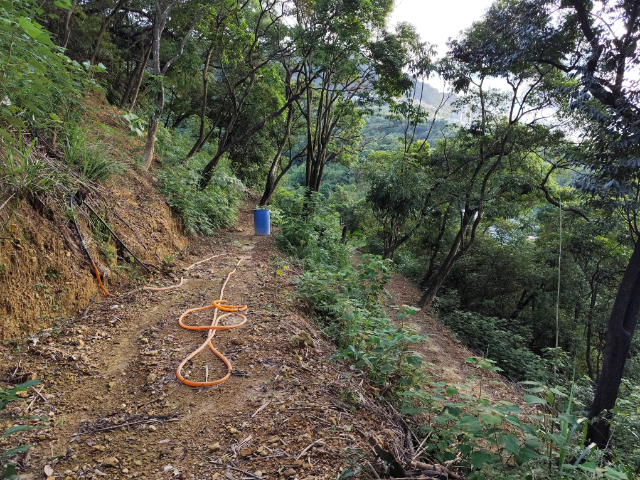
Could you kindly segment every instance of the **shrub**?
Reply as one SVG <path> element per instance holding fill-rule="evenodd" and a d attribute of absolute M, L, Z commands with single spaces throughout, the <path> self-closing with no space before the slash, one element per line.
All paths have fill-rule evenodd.
<path fill-rule="evenodd" d="M 172 210 L 182 217 L 187 233 L 193 234 L 212 235 L 216 229 L 233 224 L 237 217 L 237 206 L 244 188 L 238 179 L 230 175 L 224 163 L 219 165 L 205 190 L 199 188 L 200 174 L 208 159 L 206 150 L 195 156 L 187 163 L 183 161 L 191 146 L 190 136 L 185 133 L 171 133 L 160 127 L 158 134 L 159 151 L 163 157 L 163 167 L 156 171 L 161 190 Z"/>
<path fill-rule="evenodd" d="M 543 359 L 529 350 L 526 346 L 528 342 L 522 335 L 511 331 L 508 324 L 510 320 L 492 317 L 488 317 L 472 312 L 455 310 L 441 316 L 441 322 L 462 338 L 469 347 L 495 360 L 500 368 L 511 378 L 519 380 L 545 379 L 547 370 Z"/>

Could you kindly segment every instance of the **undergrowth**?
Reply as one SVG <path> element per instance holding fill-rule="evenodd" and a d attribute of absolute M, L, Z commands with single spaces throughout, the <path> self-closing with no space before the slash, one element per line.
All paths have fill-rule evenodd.
<path fill-rule="evenodd" d="M 162 167 L 156 171 L 161 191 L 167 200 L 172 210 L 182 217 L 186 231 L 191 234 L 212 235 L 216 229 L 233 224 L 237 217 L 237 208 L 244 188 L 241 182 L 230 174 L 224 161 L 219 165 L 204 191 L 198 186 L 201 179 L 200 173 L 208 161 L 210 153 L 209 147 L 197 154 L 188 162 L 184 160 L 194 140 L 186 133 L 171 132 L 161 127 L 158 132 L 158 152 L 162 158 Z"/>
<path fill-rule="evenodd" d="M 477 372 L 469 382 L 459 385 L 451 385 L 431 379 L 420 355 L 411 348 L 427 338 L 406 327 L 403 321 L 417 309 L 400 305 L 395 321 L 387 316 L 382 307 L 385 285 L 389 279 L 390 263 L 375 256 L 362 256 L 353 266 L 350 260 L 352 247 L 341 242 L 339 216 L 312 195 L 307 198 L 301 190 L 277 193 L 272 207 L 281 229 L 276 241 L 279 248 L 306 270 L 297 280 L 299 296 L 312 312 L 315 323 L 338 345 L 337 360 L 348 363 L 355 376 L 366 376 L 374 387 L 374 392 L 399 408 L 421 445 L 417 459 L 430 463 L 449 463 L 471 480 L 508 479 L 589 479 L 594 478 L 637 479 L 633 466 L 638 463 L 634 437 L 640 425 L 640 389 L 632 389 L 617 416 L 624 416 L 628 429 L 616 430 L 618 443 L 612 447 L 615 457 L 606 458 L 591 445 L 583 445 L 587 424 L 583 405 L 576 398 L 578 391 L 577 382 L 568 381 L 572 386 L 571 391 L 532 381 L 525 382 L 527 411 L 510 402 L 492 401 L 487 391 L 495 382 L 488 373 L 505 368 L 518 375 L 547 377 L 543 360 L 526 356 L 519 350 L 517 338 L 502 338 L 506 351 L 489 347 L 490 359 L 479 355 L 466 360 Z M 454 311 L 449 323 L 457 322 L 458 328 L 471 328 L 489 335 L 489 343 L 496 340 L 479 319 L 469 319 Z M 353 475 L 354 469 L 343 471 L 343 478 Z"/>

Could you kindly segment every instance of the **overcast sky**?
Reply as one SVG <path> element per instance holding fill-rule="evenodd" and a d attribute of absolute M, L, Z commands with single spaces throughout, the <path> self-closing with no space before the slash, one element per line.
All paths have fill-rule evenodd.
<path fill-rule="evenodd" d="M 443 55 L 446 51 L 446 43 L 449 38 L 457 36 L 460 31 L 470 26 L 474 21 L 479 19 L 491 4 L 493 0 L 396 0 L 396 4 L 391 16 L 390 23 L 394 25 L 399 22 L 409 22 L 415 26 L 423 41 L 438 45 L 438 54 Z M 438 89 L 443 87 L 436 78 L 428 82 Z"/>
<path fill-rule="evenodd" d="M 419 33 L 424 41 L 438 45 L 438 49 L 441 54 L 446 51 L 446 43 L 449 38 L 457 36 L 460 31 L 471 25 L 474 20 L 478 20 L 491 4 L 493 0 L 396 0 L 396 4 L 391 17 L 391 24 L 394 25 L 398 22 L 403 21 L 411 23 L 416 26 Z"/>

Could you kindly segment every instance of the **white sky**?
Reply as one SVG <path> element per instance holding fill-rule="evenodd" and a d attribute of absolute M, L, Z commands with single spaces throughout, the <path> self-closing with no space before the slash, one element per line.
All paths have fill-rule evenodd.
<path fill-rule="evenodd" d="M 470 26 L 472 22 L 479 19 L 491 4 L 493 0 L 397 0 L 391 16 L 391 24 L 394 25 L 398 22 L 402 21 L 411 23 L 415 25 L 423 41 L 438 45 L 439 54 L 444 54 L 446 50 L 446 42 L 451 37 L 456 37 L 460 31 Z"/>
<path fill-rule="evenodd" d="M 446 43 L 449 38 L 457 36 L 461 31 L 470 26 L 475 20 L 479 20 L 486 10 L 491 4 L 493 0 L 396 0 L 396 4 L 390 19 L 390 24 L 394 25 L 399 22 L 409 22 L 415 26 L 422 40 L 437 45 L 439 55 L 446 53 Z M 428 83 L 441 90 L 442 85 L 435 79 Z"/>

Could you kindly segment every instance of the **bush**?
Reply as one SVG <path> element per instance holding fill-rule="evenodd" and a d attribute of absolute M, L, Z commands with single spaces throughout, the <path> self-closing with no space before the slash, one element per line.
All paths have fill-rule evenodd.
<path fill-rule="evenodd" d="M 538 380 L 545 379 L 547 370 L 543 359 L 526 348 L 527 342 L 523 336 L 511 331 L 508 324 L 510 320 L 491 317 L 486 317 L 473 312 L 455 310 L 442 316 L 441 322 L 462 338 L 469 347 L 484 354 L 488 357 L 495 360 L 500 368 L 510 377 L 517 380 Z"/>
<path fill-rule="evenodd" d="M 350 264 L 350 256 L 349 247 L 341 242 L 341 228 L 338 213 L 329 209 L 322 197 L 316 194 L 305 200 L 304 189 L 300 188 L 292 191 L 286 190 L 278 192 L 274 199 L 273 205 L 279 211 L 281 232 L 276 238 L 277 245 L 281 251 L 301 261 L 308 269 L 320 265 L 342 268 Z"/>
<path fill-rule="evenodd" d="M 180 215 L 184 223 L 186 231 L 191 234 L 212 235 L 216 229 L 233 224 L 237 217 L 237 206 L 244 188 L 238 179 L 228 174 L 224 164 L 219 165 L 205 190 L 199 188 L 200 174 L 208 159 L 206 150 L 192 158 L 188 164 L 183 161 L 191 146 L 189 134 L 171 133 L 160 127 L 158 134 L 159 151 L 163 156 L 163 167 L 155 172 L 161 184 L 160 189 L 173 211 Z"/>

